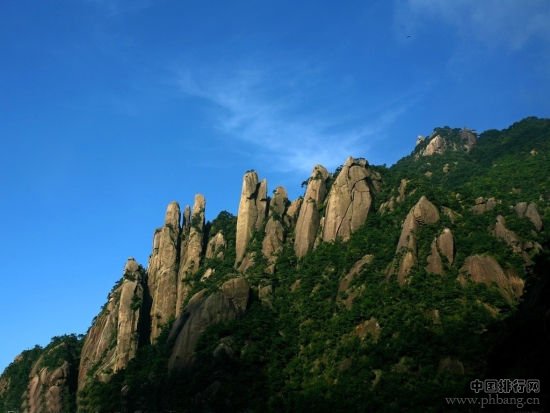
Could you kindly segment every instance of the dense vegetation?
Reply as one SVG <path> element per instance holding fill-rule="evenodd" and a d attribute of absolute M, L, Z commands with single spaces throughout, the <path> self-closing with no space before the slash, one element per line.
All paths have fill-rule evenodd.
<path fill-rule="evenodd" d="M 278 412 L 449 411 L 444 398 L 471 394 L 468 383 L 478 377 L 545 378 L 550 366 L 546 353 L 550 340 L 544 329 L 544 314 L 549 310 L 548 269 L 550 230 L 550 121 L 529 117 L 502 131 L 490 130 L 481 134 L 477 144 L 470 152 L 458 150 L 428 157 L 417 156 L 422 146 L 390 168 L 377 167 L 384 184 L 375 201 L 374 210 L 396 193 L 402 178 L 408 179 L 407 197 L 391 211 L 370 214 L 365 225 L 344 242 L 323 243 L 302 259 L 297 259 L 292 248 L 293 233 L 289 233 L 274 274 L 268 274 L 260 252 L 263 231 L 257 231 L 249 247 L 258 254 L 255 264 L 246 274 L 253 288 L 270 285 L 273 292 L 268 301 L 261 301 L 256 293 L 242 318 L 210 327 L 198 343 L 196 362 L 187 370 L 168 374 L 166 367 L 171 344 L 166 329 L 156 345 L 143 345 L 125 370 L 119 371 L 106 383 L 93 382 L 81 395 L 87 406 L 99 412 L 120 411 L 261 411 Z M 400 286 L 386 271 L 393 261 L 403 219 L 422 194 L 436 205 L 456 211 L 453 218 L 442 214 L 438 224 L 424 226 L 417 231 L 418 264 L 412 269 L 407 286 Z M 522 302 L 512 301 L 503 296 L 496 286 L 456 281 L 465 258 L 478 253 L 494 256 L 504 269 L 512 271 L 524 279 L 527 287 Z M 194 292 L 204 288 L 215 290 L 225 280 L 234 276 L 235 217 L 224 211 L 206 228 L 211 237 L 221 230 L 229 246 L 224 258 L 204 261 L 195 281 Z M 445 227 L 452 229 L 456 246 L 456 259 L 441 277 L 427 272 L 425 265 L 432 241 Z M 490 233 L 498 214 L 506 218 L 507 225 L 522 239 L 543 245 L 542 253 L 530 252 L 532 264 Z M 2 377 L 10 377 L 10 399 L 1 399 L 5 408 L 24 391 L 25 378 L 41 350 L 35 347 L 8 368 Z M 366 253 L 375 257 L 352 282 L 351 290 L 360 292 L 349 306 L 344 305 L 348 292 L 339 292 L 339 282 Z M 520 201 L 535 202 L 547 226 L 537 233 L 528 218 L 519 218 L 512 207 Z M 493 197 L 498 201 L 494 209 L 479 215 L 470 211 L 477 197 Z M 460 143 L 460 130 L 444 127 L 433 131 L 451 142 Z M 207 281 L 198 282 L 206 267 L 216 270 Z M 518 335 L 528 335 L 533 346 L 519 345 Z M 513 344 L 529 355 L 509 354 Z M 222 342 L 227 350 L 218 351 Z"/>

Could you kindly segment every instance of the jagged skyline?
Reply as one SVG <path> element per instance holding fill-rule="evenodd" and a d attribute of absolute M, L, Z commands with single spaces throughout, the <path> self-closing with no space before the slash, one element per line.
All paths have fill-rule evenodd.
<path fill-rule="evenodd" d="M 172 199 L 191 206 L 196 192 L 206 195 L 208 220 L 224 208 L 236 214 L 242 174 L 250 168 L 267 178 L 271 189 L 282 184 L 291 200 L 302 194 L 299 184 L 317 163 L 333 170 L 349 156 L 366 157 L 371 164 L 392 163 L 412 150 L 417 134 L 429 134 L 435 126 L 470 127 L 474 129 L 502 128 L 527 115 L 549 116 L 549 29 L 544 23 L 550 14 L 548 2 L 427 2 L 418 0 L 337 5 L 314 2 L 297 5 L 287 2 L 262 6 L 217 4 L 208 8 L 171 1 L 82 0 L 54 5 L 23 2 L 2 5 L 1 22 L 3 66 L 0 134 L 5 137 L 1 163 L 4 240 L 2 244 L 3 278 L 9 280 L 7 297 L 0 306 L 0 321 L 11 337 L 0 345 L 0 371 L 24 348 L 47 343 L 52 335 L 85 332 L 114 281 L 120 276 L 126 257 L 133 256 L 145 266 L 150 252 L 152 229 L 163 224 L 160 213 Z M 21 329 L 21 325 L 34 325 L 33 330 Z"/>

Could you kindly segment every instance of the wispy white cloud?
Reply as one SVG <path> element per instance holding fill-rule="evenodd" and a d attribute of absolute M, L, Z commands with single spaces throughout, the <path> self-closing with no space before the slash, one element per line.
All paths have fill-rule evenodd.
<path fill-rule="evenodd" d="M 503 47 L 510 50 L 517 50 L 525 46 L 529 41 L 538 40 L 550 44 L 550 2 L 545 0 L 413 0 L 396 0 L 396 19 L 400 26 L 412 30 L 422 24 L 437 24 L 449 26 L 456 30 L 461 38 L 467 42 L 477 42 L 489 47 Z"/>
<path fill-rule="evenodd" d="M 177 80 L 180 90 L 187 96 L 199 98 L 214 106 L 213 117 L 214 126 L 229 138 L 251 145 L 254 156 L 264 160 L 271 168 L 281 171 L 309 172 L 314 165 L 319 163 L 332 168 L 342 163 L 348 155 L 367 156 L 371 145 L 383 137 L 383 131 L 414 103 L 416 93 L 408 93 L 396 99 L 363 118 L 360 110 L 356 113 L 349 113 L 315 101 L 319 98 L 311 73 L 291 70 L 281 76 L 274 75 L 273 70 L 248 69 L 229 73 L 179 70 Z M 345 100 L 345 95 L 338 98 Z"/>

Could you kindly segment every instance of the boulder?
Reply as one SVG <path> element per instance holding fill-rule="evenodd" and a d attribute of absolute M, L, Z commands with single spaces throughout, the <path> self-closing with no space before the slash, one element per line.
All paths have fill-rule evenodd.
<path fill-rule="evenodd" d="M 497 261 L 491 256 L 474 255 L 466 258 L 464 263 L 460 271 L 459 281 L 463 283 L 468 276 L 473 282 L 489 285 L 496 285 L 499 289 L 504 298 L 511 302 L 517 300 L 523 293 L 524 281 L 511 271 L 504 271 Z"/>

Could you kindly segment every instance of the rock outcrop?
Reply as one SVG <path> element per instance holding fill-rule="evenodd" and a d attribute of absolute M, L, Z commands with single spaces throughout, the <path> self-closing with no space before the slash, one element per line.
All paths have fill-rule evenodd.
<path fill-rule="evenodd" d="M 182 314 L 176 321 L 170 332 L 169 341 L 175 340 L 169 360 L 169 369 L 180 369 L 188 366 L 193 362 L 195 349 L 200 336 L 209 326 L 234 319 L 243 313 L 249 304 L 250 288 L 245 278 L 240 277 L 226 281 L 217 292 L 209 295 L 207 291 L 203 290 L 194 295 L 190 300 Z"/>
<path fill-rule="evenodd" d="M 205 208 L 206 204 L 203 195 L 196 193 L 192 212 L 189 223 L 186 223 L 182 236 L 180 251 L 179 269 L 177 279 L 177 296 L 175 306 L 175 317 L 178 317 L 181 312 L 183 303 L 191 289 L 190 278 L 198 271 L 202 256 L 204 243 L 205 217 Z"/>
<path fill-rule="evenodd" d="M 69 343 L 61 341 L 47 347 L 39 358 L 33 365 L 29 375 L 29 381 L 23 396 L 21 407 L 22 413 L 60 413 L 69 411 L 74 408 L 74 401 L 72 397 L 75 391 L 76 384 L 77 356 Z"/>
<path fill-rule="evenodd" d="M 543 227 L 543 223 L 535 203 L 519 202 L 514 208 L 517 214 L 521 218 L 525 217 L 529 219 L 534 226 L 537 231 L 541 231 Z"/>
<path fill-rule="evenodd" d="M 434 133 L 429 139 L 427 144 L 420 153 L 421 156 L 432 156 L 438 154 L 442 154 L 449 150 L 453 151 L 462 150 L 468 152 L 477 144 L 477 135 L 472 131 L 465 128 L 460 131 L 458 136 L 459 142 L 455 139 L 442 137 L 439 133 Z M 423 141 L 419 143 L 425 142 Z"/>
<path fill-rule="evenodd" d="M 146 276 L 143 270 L 134 259 L 130 257 L 125 266 L 123 279 L 112 291 L 109 295 L 107 303 L 101 312 L 94 321 L 84 341 L 81 354 L 78 385 L 81 389 L 89 379 L 88 372 L 93 368 L 92 378 L 107 381 L 113 373 L 125 367 L 134 356 L 140 343 L 148 339 L 149 329 L 149 310 L 148 306 L 149 298 L 146 292 Z"/>
<path fill-rule="evenodd" d="M 178 265 L 180 237 L 180 209 L 178 203 L 173 202 L 168 205 L 164 226 L 156 230 L 153 239 L 153 250 L 149 260 L 148 271 L 148 282 L 153 304 L 151 310 L 152 327 L 151 328 L 151 342 L 157 338 L 161 331 L 162 326 L 175 317 L 176 312 Z"/>
<path fill-rule="evenodd" d="M 460 136 L 463 146 L 463 147 L 468 153 L 477 143 L 477 137 L 475 133 L 471 130 L 465 128 L 460 131 Z"/>
<path fill-rule="evenodd" d="M 520 239 L 513 231 L 509 230 L 506 226 L 506 219 L 501 215 L 497 215 L 496 222 L 493 230 L 493 234 L 498 238 L 502 240 L 509 246 L 510 246 L 515 253 L 522 253 L 522 244 Z"/>
<path fill-rule="evenodd" d="M 246 250 L 254 232 L 262 227 L 265 221 L 268 200 L 267 197 L 267 182 L 265 179 L 259 182 L 256 171 L 249 171 L 244 174 L 238 213 L 236 233 L 236 256 L 235 267 L 237 268 L 245 256 Z"/>
<path fill-rule="evenodd" d="M 391 196 L 388 201 L 383 202 L 378 209 L 380 213 L 390 212 L 394 210 L 396 206 L 404 201 L 407 195 L 406 192 L 407 186 L 410 180 L 403 178 L 405 179 L 401 179 L 400 184 L 398 188 L 398 196 Z M 413 190 L 411 194 L 415 191 Z"/>
<path fill-rule="evenodd" d="M 265 235 L 262 244 L 262 252 L 268 263 L 268 266 L 266 270 L 269 273 L 273 273 L 274 269 L 274 265 L 278 255 L 282 250 L 285 237 L 285 229 L 283 223 L 288 201 L 288 196 L 286 190 L 282 187 L 277 187 L 271 200 L 269 207 L 269 217 L 265 229 Z"/>
<path fill-rule="evenodd" d="M 504 271 L 497 261 L 491 256 L 474 255 L 466 258 L 464 264 L 460 270 L 459 281 L 463 284 L 468 277 L 473 281 L 477 283 L 482 283 L 488 285 L 496 285 L 499 289 L 504 298 L 511 302 L 517 300 L 523 293 L 524 281 L 511 271 Z"/>
<path fill-rule="evenodd" d="M 486 198 L 482 197 L 478 197 L 475 201 L 475 205 L 472 208 L 472 212 L 475 214 L 482 214 L 495 208 L 498 202 L 494 197 Z"/>
<path fill-rule="evenodd" d="M 346 275 L 340 280 L 338 288 L 337 302 L 341 303 L 345 308 L 350 309 L 356 297 L 360 294 L 364 287 L 362 284 L 362 286 L 352 287 L 353 282 L 361 273 L 366 266 L 372 263 L 374 259 L 374 255 L 368 253 L 355 263 Z"/>
<path fill-rule="evenodd" d="M 421 225 L 430 224 L 434 224 L 439 221 L 440 217 L 438 209 L 423 195 L 416 204 L 411 209 L 407 215 L 403 224 L 402 229 L 396 250 L 396 260 L 389 266 L 388 275 L 397 275 L 398 282 L 402 285 L 405 283 L 408 275 L 413 266 L 417 263 L 417 242 L 415 232 Z"/>
<path fill-rule="evenodd" d="M 455 251 L 454 248 L 454 240 L 452 232 L 449 228 L 445 228 L 441 234 L 432 241 L 430 254 L 427 258 L 427 264 L 426 271 L 436 274 L 442 275 L 444 272 L 444 264 L 442 259 L 442 255 L 445 258 L 448 265 L 453 265 Z"/>
<path fill-rule="evenodd" d="M 365 223 L 373 202 L 375 190 L 373 180 L 381 180 L 377 173 L 370 170 L 366 159 L 356 159 L 349 157 L 344 164 L 342 169 L 336 178 L 331 188 L 328 196 L 324 222 L 322 240 L 326 242 L 334 241 L 338 238 L 344 240 L 348 240 L 353 232 Z"/>
<path fill-rule="evenodd" d="M 206 259 L 223 259 L 225 251 L 226 245 L 226 241 L 222 231 L 219 231 L 210 239 L 207 245 L 205 256 Z"/>
<path fill-rule="evenodd" d="M 316 165 L 313 169 L 312 173 L 308 181 L 306 192 L 300 209 L 295 229 L 295 238 L 294 249 L 297 257 L 303 257 L 313 248 L 319 227 L 320 223 L 320 215 L 319 210 L 322 205 L 326 195 L 326 182 L 329 176 L 328 172 L 322 165 Z"/>
<path fill-rule="evenodd" d="M 422 156 L 432 156 L 436 154 L 443 154 L 447 150 L 448 146 L 446 141 L 440 135 L 436 135 L 431 138 L 426 146 L 421 153 Z"/>

